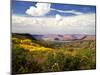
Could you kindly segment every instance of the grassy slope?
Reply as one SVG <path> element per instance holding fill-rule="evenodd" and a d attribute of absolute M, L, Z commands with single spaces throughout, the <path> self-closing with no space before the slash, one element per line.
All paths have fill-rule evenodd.
<path fill-rule="evenodd" d="M 27 34 L 23 35 L 13 34 L 12 39 L 12 67 L 13 73 L 30 73 L 34 72 L 32 73 L 39 72 L 46 72 L 63 71 L 75 70 L 90 69 L 95 69 L 96 65 L 95 60 L 95 41 L 77 41 L 69 43 L 49 42 L 48 40 L 47 42 L 43 41 L 37 41 L 37 40 L 33 38 L 32 39 L 30 35 L 25 35 Z"/>

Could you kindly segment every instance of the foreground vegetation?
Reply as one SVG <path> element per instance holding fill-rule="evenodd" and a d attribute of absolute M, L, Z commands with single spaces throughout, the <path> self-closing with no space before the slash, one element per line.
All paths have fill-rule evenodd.
<path fill-rule="evenodd" d="M 57 42 L 43 41 L 39 41 L 35 39 L 29 38 L 25 36 L 21 37 L 22 36 L 18 37 L 16 36 L 18 35 L 13 35 L 12 38 L 12 72 L 13 74 L 24 73 L 34 73 L 45 72 L 49 72 L 66 71 L 78 70 L 91 69 L 95 69 L 96 67 L 96 62 L 95 57 L 96 59 L 95 54 L 96 54 L 95 49 L 95 41 L 93 40 L 85 41 L 81 41 L 65 42 Z"/>

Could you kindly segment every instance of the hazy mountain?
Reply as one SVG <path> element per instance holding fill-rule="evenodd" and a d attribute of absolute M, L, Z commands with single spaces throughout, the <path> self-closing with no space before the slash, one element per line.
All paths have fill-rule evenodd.
<path fill-rule="evenodd" d="M 51 34 L 46 34 L 44 35 L 31 35 L 36 39 L 49 40 L 53 40 L 51 41 L 56 40 L 63 41 L 67 41 L 80 40 L 95 40 L 95 35 L 91 35 L 77 34 L 67 34 L 63 35 Z"/>
<path fill-rule="evenodd" d="M 20 38 L 24 38 L 22 39 L 27 38 L 29 38 L 35 40 L 44 40 L 57 41 L 55 40 L 62 41 L 68 41 L 81 40 L 95 40 L 96 38 L 96 36 L 95 35 L 91 35 L 77 34 L 66 34 L 62 35 L 56 34 L 48 34 L 40 35 L 36 35 L 32 34 L 34 35 L 30 34 L 22 34 L 16 33 L 12 33 L 13 38 L 14 36 Z"/>
<path fill-rule="evenodd" d="M 63 41 L 67 41 L 80 40 L 95 40 L 95 35 L 85 35 L 75 34 L 71 35 L 69 34 L 63 35 L 52 34 L 48 35 L 39 35 L 35 36 L 36 39 L 49 40 L 53 40 L 51 41 L 56 40 Z"/>

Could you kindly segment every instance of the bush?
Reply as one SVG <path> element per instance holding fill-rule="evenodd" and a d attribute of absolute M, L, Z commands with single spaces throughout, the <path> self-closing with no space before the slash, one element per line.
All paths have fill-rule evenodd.
<path fill-rule="evenodd" d="M 39 72 L 41 71 L 41 67 L 38 63 L 37 65 L 37 62 L 34 61 L 32 56 L 31 53 L 28 52 L 22 49 L 16 45 L 14 45 L 12 49 L 12 57 L 13 55 L 12 59 L 12 63 L 13 61 L 12 66 L 12 73 L 15 74 L 20 74 L 18 73 L 22 74 L 20 73 L 26 73 Z"/>

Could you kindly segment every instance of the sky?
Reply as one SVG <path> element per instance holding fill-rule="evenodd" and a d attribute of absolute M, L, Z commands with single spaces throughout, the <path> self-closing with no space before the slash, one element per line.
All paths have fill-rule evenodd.
<path fill-rule="evenodd" d="M 20 1 L 12 0 L 12 10 L 11 8 L 12 14 L 12 32 L 15 33 L 23 33 L 40 34 L 93 34 L 91 35 L 95 34 L 95 20 L 96 12 L 96 8 L 95 6 L 85 5 L 77 5 L 69 4 L 47 3 L 43 3 L 27 1 L 28 2 L 24 1 Z"/>

